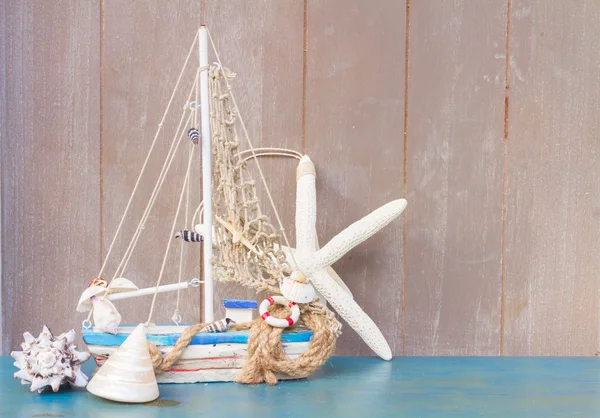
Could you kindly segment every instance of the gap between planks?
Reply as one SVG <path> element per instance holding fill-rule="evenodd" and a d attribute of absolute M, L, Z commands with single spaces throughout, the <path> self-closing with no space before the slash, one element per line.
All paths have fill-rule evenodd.
<path fill-rule="evenodd" d="M 103 265 L 104 249 L 104 131 L 103 133 L 104 111 L 103 91 L 104 83 L 104 34 L 105 12 L 105 0 L 101 0 L 99 7 L 100 7 L 100 31 L 99 42 L 100 64 L 99 98 L 99 124 L 100 122 L 99 131 L 99 145 L 100 149 L 99 156 L 99 189 L 100 218 L 99 227 L 100 228 L 99 235 L 100 242 L 99 249 L 99 265 Z"/>
<path fill-rule="evenodd" d="M 404 111 L 404 123 L 403 166 L 403 194 L 406 199 L 408 192 L 408 181 L 407 177 L 408 169 L 408 117 L 409 101 L 408 97 L 409 85 L 410 55 L 410 0 L 406 0 L 405 35 L 405 66 Z M 403 250 L 402 263 L 402 281 L 402 295 L 401 310 L 402 314 L 401 331 L 401 354 L 405 356 L 405 340 L 406 318 L 406 279 L 407 275 L 406 258 L 407 234 L 407 217 L 403 215 L 402 246 Z"/>
<path fill-rule="evenodd" d="M 303 50 L 303 93 L 302 116 L 302 151 L 305 155 L 307 151 L 307 101 L 308 79 L 308 10 L 308 0 L 304 0 L 304 5 Z"/>
<path fill-rule="evenodd" d="M 505 352 L 505 313 L 506 291 L 506 278 L 507 234 L 507 221 L 508 185 L 508 148 L 509 126 L 509 104 L 510 82 L 510 44 L 511 26 L 512 0 L 507 0 L 507 14 L 506 37 L 505 84 L 504 111 L 504 153 L 503 182 L 502 224 L 502 244 L 501 252 L 502 256 L 501 271 L 501 313 L 500 336 L 500 348 L 499 353 L 502 357 Z"/>

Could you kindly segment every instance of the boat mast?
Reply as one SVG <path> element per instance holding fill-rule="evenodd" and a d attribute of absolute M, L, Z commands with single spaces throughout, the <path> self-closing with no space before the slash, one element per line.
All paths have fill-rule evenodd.
<path fill-rule="evenodd" d="M 204 309 L 204 322 L 211 322 L 214 320 L 213 305 L 213 300 L 214 290 L 212 276 L 212 233 L 213 227 L 212 223 L 213 219 L 212 214 L 212 187 L 211 182 L 212 178 L 211 163 L 211 143 L 208 84 L 208 31 L 206 26 L 202 25 L 199 30 L 199 53 L 200 87 L 201 130 L 202 148 L 202 184 L 204 207 L 203 217 L 204 233 L 203 251 Z"/>

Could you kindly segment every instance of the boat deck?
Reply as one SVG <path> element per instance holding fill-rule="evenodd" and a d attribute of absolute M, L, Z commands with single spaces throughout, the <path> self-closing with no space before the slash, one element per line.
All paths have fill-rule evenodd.
<path fill-rule="evenodd" d="M 110 347 L 120 346 L 134 329 L 136 325 L 124 325 L 119 327 L 117 335 L 94 331 L 94 329 L 82 329 L 83 340 L 89 345 L 98 345 Z M 248 331 L 230 331 L 221 333 L 199 333 L 192 340 L 190 345 L 234 344 L 247 344 L 249 333 Z M 149 329 L 147 336 L 148 341 L 160 347 L 165 346 L 172 346 L 175 344 L 182 332 L 188 325 L 175 326 L 171 325 L 157 325 Z M 283 343 L 304 343 L 309 341 L 312 337 L 312 331 L 300 329 L 293 329 L 283 333 L 281 339 Z"/>

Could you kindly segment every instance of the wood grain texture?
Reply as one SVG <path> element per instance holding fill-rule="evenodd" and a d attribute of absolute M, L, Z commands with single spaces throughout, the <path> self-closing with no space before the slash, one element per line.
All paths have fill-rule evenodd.
<path fill-rule="evenodd" d="M 403 171 L 403 141 L 405 28 L 405 2 L 312 1 L 308 3 L 308 50 L 306 144 L 307 152 L 315 163 L 317 172 L 317 227 L 321 246 L 347 226 L 390 200 L 402 197 Z M 395 354 L 401 354 L 402 264 L 402 220 L 397 220 L 362 245 L 356 248 L 333 266 L 351 290 L 356 300 L 379 326 Z M 337 354 L 372 355 L 371 351 L 349 327 L 345 326 L 337 350 Z"/>
<path fill-rule="evenodd" d="M 0 146 L 3 145 L 8 132 L 6 128 L 7 116 L 7 86 L 6 82 L 7 70 L 6 62 L 7 58 L 6 53 L 6 27 L 7 23 L 6 18 L 7 5 L 5 1 L 0 4 L 0 33 L 2 36 L 0 43 Z M 3 206 L 2 202 L 3 198 L 2 187 L 2 159 L 0 150 L 0 354 L 3 354 L 3 344 L 2 342 L 4 337 L 3 310 L 2 294 L 4 277 L 3 278 L 4 252 L 2 244 L 2 237 L 4 233 L 3 221 Z"/>
<path fill-rule="evenodd" d="M 200 3 L 194 0 L 166 3 L 118 0 L 104 2 L 103 54 L 102 69 L 103 118 L 102 123 L 103 142 L 102 153 L 103 193 L 103 255 L 107 252 L 169 100 L 200 23 Z M 189 153 L 188 139 L 184 139 L 185 143 L 180 146 L 133 255 L 123 275 L 142 288 L 156 285 L 166 246 L 171 245 L 162 284 L 178 282 L 180 242 L 169 235 L 183 184 Z M 105 277 L 112 278 L 137 226 L 157 180 L 176 130 L 198 66 L 197 47 L 196 47 L 165 122 L 116 245 L 108 262 Z M 138 323 L 147 319 L 152 296 L 116 303 L 125 323 Z M 189 289 L 181 292 L 181 312 L 184 322 L 193 323 L 200 319 L 199 289 Z M 200 245 L 191 243 L 185 245 L 182 281 L 200 276 Z M 176 304 L 176 293 L 167 293 L 158 295 L 153 321 L 157 323 L 170 323 Z M 200 152 L 198 147 L 191 177 L 190 218 L 200 200 Z M 177 229 L 191 228 L 191 221 L 185 226 L 183 207 Z M 88 276 L 93 277 L 98 271 L 89 271 Z M 185 124 L 185 131 L 193 125 Z"/>
<path fill-rule="evenodd" d="M 80 326 L 73 313 L 80 293 L 80 284 L 89 282 L 88 270 L 98 268 L 100 255 L 99 148 L 99 41 L 100 9 L 98 3 L 72 0 L 62 2 L 2 1 L 0 32 L 2 48 L 1 136 L 2 238 L 2 271 L 3 353 L 18 348 L 24 331 L 39 333 L 44 323 L 58 333 Z"/>
<path fill-rule="evenodd" d="M 255 147 L 274 146 L 306 151 L 317 165 L 318 227 L 321 245 L 351 223 L 390 200 L 405 196 L 410 203 L 402 217 L 333 266 L 381 329 L 397 355 L 591 355 L 600 351 L 600 227 L 600 178 L 597 110 L 600 106 L 599 60 L 600 4 L 587 0 L 574 5 L 538 0 L 410 1 L 408 55 L 406 49 L 407 0 L 369 2 L 357 0 L 297 0 L 145 2 L 134 0 L 40 2 L 8 0 L 0 3 L 0 256 L 0 334 L 3 353 L 18 347 L 24 330 L 39 332 L 44 322 L 56 333 L 78 327 L 84 316 L 74 314 L 79 294 L 97 272 L 110 244 L 177 77 L 203 13 L 226 66 L 238 74 L 232 84 Z M 180 190 L 187 157 L 181 149 L 125 275 L 141 287 L 155 284 Z M 131 237 L 160 170 L 196 66 L 195 52 L 165 127 L 104 277 L 110 279 Z M 290 240 L 294 245 L 295 159 L 267 158 L 260 161 Z M 150 298 L 117 303 L 125 322 L 146 321 Z M 345 326 L 336 354 L 372 355 L 352 330 Z M 216 284 L 216 317 L 223 315 L 222 297 L 261 299 L 251 290 Z M 197 322 L 201 310 L 199 290 L 183 291 L 182 308 L 185 322 Z M 169 322 L 175 306 L 172 294 L 159 295 L 154 322 Z M 199 248 L 187 247 L 183 278 L 199 277 Z M 179 243 L 174 242 L 163 283 L 177 282 Z M 197 204 L 201 196 L 200 159 L 193 169 L 192 203 Z M 265 212 L 276 222 L 255 169 L 250 162 Z M 510 89 L 505 108 L 506 63 L 510 72 Z M 410 75 L 405 85 L 406 56 Z M 507 20 L 511 31 L 507 46 Z"/>
<path fill-rule="evenodd" d="M 498 355 L 500 350 L 501 300 L 501 265 L 504 105 L 504 55 L 506 44 L 506 1 L 452 2 L 440 1 L 410 2 L 410 49 L 407 176 L 409 208 L 407 212 L 405 354 L 410 355 Z"/>
<path fill-rule="evenodd" d="M 593 1 L 581 1 L 576 6 L 558 2 L 513 0 L 511 47 L 511 81 L 508 154 L 509 168 L 506 298 L 506 355 L 593 355 L 598 349 L 599 304 L 600 236 L 600 151 L 598 137 L 600 126 L 597 114 L 600 103 L 599 67 L 600 53 L 597 44 L 600 33 L 600 3 Z"/>
<path fill-rule="evenodd" d="M 228 2 L 206 0 L 205 20 L 214 40 L 224 65 L 238 74 L 231 84 L 254 147 L 279 147 L 302 151 L 303 67 L 303 2 L 290 0 L 264 0 L 251 2 L 235 1 Z M 295 171 L 297 160 L 277 157 L 260 159 L 260 164 L 291 244 L 295 242 L 294 230 L 295 196 Z M 253 290 L 234 285 L 217 284 L 215 286 L 215 306 L 224 314 L 221 302 L 222 298 L 259 298 Z M 254 175 L 263 211 L 269 216 L 273 225 L 277 228 L 277 223 L 253 162 L 248 165 Z M 248 149 L 242 130 L 238 129 L 242 149 Z M 215 60 L 212 50 L 208 60 Z"/>

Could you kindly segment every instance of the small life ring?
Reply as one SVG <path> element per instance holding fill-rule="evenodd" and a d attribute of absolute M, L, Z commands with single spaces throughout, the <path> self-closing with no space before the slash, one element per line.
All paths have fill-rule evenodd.
<path fill-rule="evenodd" d="M 299 320 L 300 314 L 300 310 L 298 306 L 295 302 L 292 302 L 281 296 L 271 296 L 273 297 L 268 297 L 259 305 L 259 312 L 263 320 L 268 324 L 275 327 L 284 328 L 292 326 Z M 290 317 L 282 319 L 271 316 L 267 309 L 272 305 L 277 304 L 288 306 L 292 312 Z"/>

